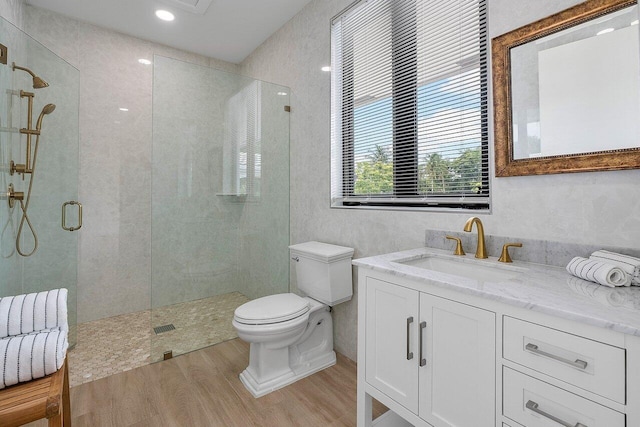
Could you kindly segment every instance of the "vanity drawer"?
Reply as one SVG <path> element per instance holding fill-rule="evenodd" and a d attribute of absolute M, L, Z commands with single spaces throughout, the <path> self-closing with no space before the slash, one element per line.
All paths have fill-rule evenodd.
<path fill-rule="evenodd" d="M 544 427 L 564 425 L 570 426 L 581 425 L 585 427 L 625 427 L 625 415 L 606 407 L 511 369 L 504 367 L 503 376 L 503 415 L 527 427 Z"/>
<path fill-rule="evenodd" d="M 514 362 L 620 403 L 625 404 L 625 350 L 585 338 L 509 317 L 504 315 L 503 346 L 503 357 Z"/>

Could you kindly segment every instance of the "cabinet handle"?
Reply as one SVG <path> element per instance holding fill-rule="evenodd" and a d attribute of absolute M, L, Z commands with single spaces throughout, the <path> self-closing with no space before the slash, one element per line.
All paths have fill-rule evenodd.
<path fill-rule="evenodd" d="M 580 369 L 586 369 L 588 362 L 578 359 L 574 361 L 569 360 L 547 352 L 540 350 L 536 344 L 528 343 L 525 347 L 526 350 L 535 354 L 553 359 L 554 360 L 561 362 Z"/>
<path fill-rule="evenodd" d="M 526 408 L 536 413 L 557 423 L 565 427 L 587 427 L 587 426 L 579 422 L 574 425 L 560 419 L 546 412 L 539 409 L 539 405 L 535 402 L 529 399 L 526 404 Z"/>
<path fill-rule="evenodd" d="M 419 344 L 419 357 L 420 359 L 419 366 L 422 367 L 426 365 L 426 360 L 423 356 L 423 332 L 426 327 L 427 327 L 427 323 L 428 322 L 424 321 L 420 323 Z"/>
<path fill-rule="evenodd" d="M 406 327 L 406 359 L 409 360 L 413 359 L 413 352 L 410 351 L 410 327 L 411 323 L 413 323 L 414 319 L 413 317 L 409 317 L 407 318 Z"/>

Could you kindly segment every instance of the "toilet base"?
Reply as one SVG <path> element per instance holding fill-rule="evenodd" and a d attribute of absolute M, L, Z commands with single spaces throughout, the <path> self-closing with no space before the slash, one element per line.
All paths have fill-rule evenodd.
<path fill-rule="evenodd" d="M 255 339 L 258 334 L 245 334 L 245 330 L 240 323 L 236 325 L 240 338 L 247 339 L 250 343 L 250 350 L 249 365 L 239 376 L 242 383 L 255 398 L 260 397 L 333 365 L 336 363 L 336 355 L 333 349 L 333 329 L 330 308 L 316 301 L 309 299 L 311 307 L 306 323 L 298 330 L 294 330 L 285 336 L 276 335 L 274 339 Z"/>
<path fill-rule="evenodd" d="M 314 359 L 298 366 L 294 366 L 288 371 L 277 377 L 261 383 L 257 381 L 248 368 L 243 371 L 239 376 L 240 380 L 248 391 L 256 398 L 261 397 L 269 393 L 284 387 L 324 369 L 332 366 L 336 364 L 336 356 L 334 350 L 320 355 Z"/>

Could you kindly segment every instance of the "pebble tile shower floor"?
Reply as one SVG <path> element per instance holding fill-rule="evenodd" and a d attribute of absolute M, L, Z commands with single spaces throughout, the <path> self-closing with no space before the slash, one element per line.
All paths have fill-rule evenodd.
<path fill-rule="evenodd" d="M 68 352 L 70 371 L 70 386 L 75 386 L 162 360 L 165 351 L 172 350 L 174 356 L 235 338 L 237 335 L 231 323 L 235 309 L 249 300 L 243 294 L 236 292 L 226 294 L 149 310 L 83 323 L 77 326 L 77 346 Z M 176 329 L 156 335 L 153 328 L 173 323 Z"/>

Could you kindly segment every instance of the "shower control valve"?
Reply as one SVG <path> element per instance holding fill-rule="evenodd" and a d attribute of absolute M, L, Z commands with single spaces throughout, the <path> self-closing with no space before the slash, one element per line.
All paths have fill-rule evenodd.
<path fill-rule="evenodd" d="M 14 187 L 12 183 L 10 185 L 9 183 L 7 194 L 6 192 L 8 203 L 10 208 L 13 208 L 16 200 L 18 200 L 22 201 L 24 198 L 24 192 L 18 192 L 14 191 Z"/>
<path fill-rule="evenodd" d="M 13 161 L 11 161 L 10 164 L 10 173 L 11 177 L 14 173 L 18 172 L 16 173 L 22 174 L 22 178 L 24 181 L 24 177 L 26 173 L 31 173 L 31 171 L 27 168 L 25 164 L 17 164 Z"/>

